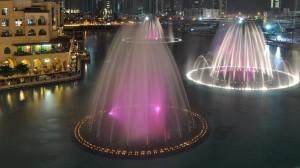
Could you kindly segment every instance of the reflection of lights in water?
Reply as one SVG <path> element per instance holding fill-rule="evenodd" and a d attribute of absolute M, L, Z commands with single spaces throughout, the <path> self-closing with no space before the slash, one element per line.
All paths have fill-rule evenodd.
<path fill-rule="evenodd" d="M 50 90 L 46 90 L 46 94 L 45 95 L 46 97 L 50 97 L 51 95 L 51 91 Z"/>
<path fill-rule="evenodd" d="M 59 93 L 63 92 L 64 88 L 62 87 L 64 86 L 59 85 L 55 86 L 55 93 Z"/>
<path fill-rule="evenodd" d="M 33 99 L 36 100 L 38 99 L 38 93 L 35 89 L 33 92 Z"/>
<path fill-rule="evenodd" d="M 19 96 L 20 101 L 26 100 L 25 99 L 25 97 L 24 92 L 25 91 L 21 90 Z"/>
<path fill-rule="evenodd" d="M 284 65 L 280 66 L 277 65 L 280 65 L 283 60 L 281 53 L 281 49 L 282 48 L 278 47 L 276 48 L 276 52 L 274 56 L 274 62 L 276 66 L 276 69 L 280 69 L 284 68 L 282 66 Z"/>
<path fill-rule="evenodd" d="M 85 71 L 84 74 L 85 72 L 85 78 L 87 78 L 88 70 L 88 65 L 86 63 L 84 67 Z"/>
<path fill-rule="evenodd" d="M 59 90 L 59 86 L 57 84 L 55 87 L 55 92 L 58 92 Z"/>
<path fill-rule="evenodd" d="M 281 57 L 281 51 L 280 47 L 277 47 L 276 53 L 275 56 L 277 57 Z"/>
<path fill-rule="evenodd" d="M 10 93 L 8 93 L 7 96 L 7 102 L 10 107 L 12 104 L 12 98 Z"/>
<path fill-rule="evenodd" d="M 45 94 L 45 89 L 46 88 L 42 87 L 41 86 L 40 93 L 42 96 L 43 98 Z"/>

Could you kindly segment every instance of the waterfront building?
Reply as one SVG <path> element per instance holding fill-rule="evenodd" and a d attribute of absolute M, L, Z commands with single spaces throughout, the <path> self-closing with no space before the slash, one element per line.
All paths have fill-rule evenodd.
<path fill-rule="evenodd" d="M 30 69 L 29 74 L 46 74 L 50 72 L 55 72 L 68 71 L 67 67 L 69 60 L 70 37 L 60 36 L 62 32 L 63 17 L 60 9 L 60 5 L 55 2 L 48 1 L 18 0 L 7 0 L 5 1 L 0 1 L 0 9 L 2 12 L 0 16 L 1 23 L 0 30 L 1 35 L 0 40 L 0 66 L 8 66 L 12 68 L 21 63 L 26 64 Z M 0 78 L 4 78 L 1 75 Z"/>

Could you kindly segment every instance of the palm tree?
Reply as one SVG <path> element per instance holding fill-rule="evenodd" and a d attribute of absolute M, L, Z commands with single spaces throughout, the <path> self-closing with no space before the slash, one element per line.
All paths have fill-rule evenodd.
<path fill-rule="evenodd" d="M 28 68 L 27 64 L 20 63 L 20 65 L 19 63 L 16 67 L 15 65 L 14 71 L 17 75 L 18 74 L 24 75 L 28 73 L 29 71 L 29 66 Z M 21 75 L 21 78 L 19 80 L 20 82 L 24 81 L 24 79 Z"/>
<path fill-rule="evenodd" d="M 7 65 L 5 65 L 0 68 L 0 72 L 1 76 L 5 77 L 12 76 L 14 73 L 13 68 L 12 68 Z"/>
<path fill-rule="evenodd" d="M 12 68 L 7 65 L 3 65 L 5 66 L 0 67 L 0 75 L 4 77 L 5 77 L 5 82 L 6 84 L 6 80 L 8 79 L 6 79 L 8 76 L 12 76 L 14 73 L 14 72 L 13 68 Z"/>
<path fill-rule="evenodd" d="M 25 64 L 22 63 L 18 64 L 16 67 L 15 65 L 14 71 L 15 69 L 15 73 L 20 74 L 27 74 L 29 71 L 29 67 Z"/>

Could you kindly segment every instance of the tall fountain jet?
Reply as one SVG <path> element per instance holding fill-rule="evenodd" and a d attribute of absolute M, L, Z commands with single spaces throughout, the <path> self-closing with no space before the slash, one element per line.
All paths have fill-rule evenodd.
<path fill-rule="evenodd" d="M 108 53 L 106 64 L 103 65 L 95 95 L 94 102 L 91 115 L 82 120 L 75 128 L 75 137 L 79 143 L 88 149 L 101 154 L 107 155 L 129 157 L 147 157 L 168 154 L 172 152 L 184 149 L 193 145 L 202 139 L 207 132 L 207 123 L 198 113 L 191 112 L 187 98 L 176 64 L 170 51 L 167 44 L 172 38 L 165 37 L 161 26 L 158 20 L 154 17 L 147 17 L 144 22 L 135 27 L 125 27 L 120 30 L 116 36 Z"/>
<path fill-rule="evenodd" d="M 243 22 L 240 19 L 238 23 L 234 23 L 225 31 L 225 35 L 221 34 L 222 42 L 215 46 L 212 55 L 200 56 L 196 61 L 191 71 L 187 73 L 187 78 L 198 84 L 207 86 L 227 89 L 244 90 L 270 90 L 281 89 L 294 86 L 299 82 L 299 77 L 294 74 L 292 69 L 288 62 L 282 61 L 277 64 L 273 63 L 263 34 L 259 27 L 255 23 L 248 21 Z"/>

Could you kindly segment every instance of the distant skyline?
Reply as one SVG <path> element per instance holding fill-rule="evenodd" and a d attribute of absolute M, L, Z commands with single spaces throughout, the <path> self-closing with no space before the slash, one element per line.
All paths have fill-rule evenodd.
<path fill-rule="evenodd" d="M 269 11 L 270 7 L 270 0 L 227 0 L 228 2 L 228 10 L 227 10 L 229 14 L 231 13 L 235 13 L 239 12 L 252 14 L 261 11 Z M 295 6 L 295 0 L 281 0 L 282 4 L 282 8 L 290 8 L 290 10 L 294 10 Z M 204 0 L 204 6 L 202 7 L 211 8 L 212 8 L 212 4 L 213 0 Z M 82 3 L 76 3 L 77 5 L 82 4 L 83 1 L 85 1 L 85 3 L 91 2 L 97 0 L 65 0 L 66 2 L 71 1 L 77 1 Z M 86 10 L 87 6 L 81 5 L 81 8 L 83 8 Z"/>
<path fill-rule="evenodd" d="M 254 13 L 260 11 L 268 11 L 270 8 L 270 0 L 228 0 L 228 12 L 231 13 L 240 12 L 238 11 L 245 13 Z M 296 7 L 294 5 L 295 0 L 281 0 L 282 4 L 282 8 L 290 8 L 290 10 L 295 10 L 292 8 Z"/>
<path fill-rule="evenodd" d="M 270 8 L 270 0 L 227 0 L 228 4 L 228 13 L 235 13 L 240 12 L 245 13 L 249 13 L 249 14 L 258 12 L 259 11 L 268 11 Z M 290 8 L 290 10 L 294 10 L 295 6 L 295 0 L 281 0 L 282 4 L 282 8 Z M 209 8 L 211 8 L 213 0 L 205 0 L 205 4 L 204 7 Z"/>

